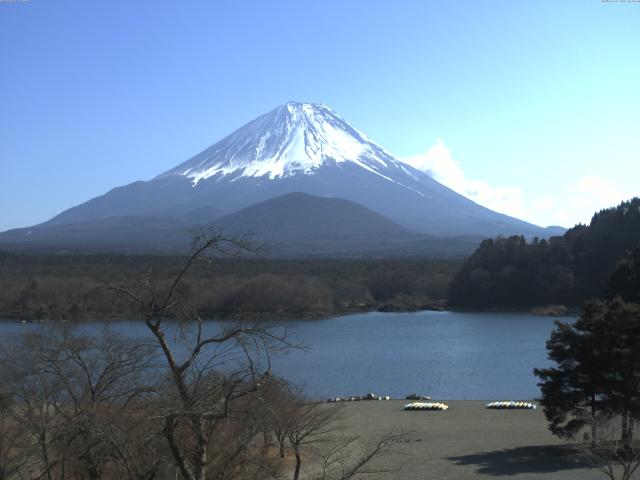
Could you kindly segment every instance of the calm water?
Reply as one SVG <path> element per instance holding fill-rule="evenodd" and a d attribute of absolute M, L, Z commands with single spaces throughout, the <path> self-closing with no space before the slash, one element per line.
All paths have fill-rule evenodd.
<path fill-rule="evenodd" d="M 306 347 L 273 360 L 273 372 L 302 386 L 314 397 L 372 393 L 402 398 L 411 392 L 445 399 L 531 399 L 540 395 L 532 369 L 548 365 L 545 344 L 553 327 L 553 319 L 525 314 L 491 313 L 417 312 L 413 313 L 370 313 L 318 320 L 293 321 L 288 323 L 292 328 L 292 338 Z M 117 328 L 133 336 L 145 335 L 144 325 L 133 322 L 116 322 Z M 4 334 L 34 327 L 9 322 L 0 324 L 0 333 Z M 105 323 L 95 321 L 84 328 L 92 332 L 100 332 Z M 218 322 L 210 322 L 210 328 L 215 328 Z"/>

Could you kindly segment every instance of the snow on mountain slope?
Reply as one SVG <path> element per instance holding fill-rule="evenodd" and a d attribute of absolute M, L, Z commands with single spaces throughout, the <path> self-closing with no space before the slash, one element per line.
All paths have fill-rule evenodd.
<path fill-rule="evenodd" d="M 485 208 L 439 183 L 427 174 L 399 160 L 353 127 L 326 105 L 290 102 L 260 116 L 176 167 L 148 181 L 140 181 L 115 188 L 104 194 L 63 212 L 36 228 L 44 229 L 69 225 L 93 225 L 97 219 L 123 218 L 171 218 L 181 223 L 193 218 L 205 224 L 213 219 L 211 212 L 216 212 L 215 216 L 228 215 L 255 204 L 295 192 L 300 192 L 318 197 L 349 200 L 369 209 L 414 232 L 442 237 L 457 236 L 489 237 L 516 234 L 545 237 L 548 233 L 539 227 Z"/>
<path fill-rule="evenodd" d="M 394 179 L 389 175 L 391 170 L 397 169 L 410 176 L 415 176 L 402 163 L 349 124 L 326 105 L 290 102 L 259 117 L 193 158 L 163 174 L 159 178 L 175 175 L 187 176 L 196 186 L 201 180 L 216 176 L 221 179 L 233 180 L 244 177 L 265 177 L 269 179 L 281 179 L 301 174 L 314 175 L 324 165 L 349 162 L 392 182 L 402 184 L 398 179 Z M 409 185 L 404 186 L 413 190 Z"/>

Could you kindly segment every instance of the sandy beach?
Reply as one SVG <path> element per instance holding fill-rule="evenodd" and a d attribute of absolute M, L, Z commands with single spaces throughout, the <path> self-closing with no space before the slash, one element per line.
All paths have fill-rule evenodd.
<path fill-rule="evenodd" d="M 507 478 L 515 480 L 553 479 L 584 480 L 605 478 L 602 473 L 571 460 L 567 443 L 552 435 L 547 428 L 547 422 L 541 409 L 531 410 L 486 410 L 484 401 L 445 401 L 451 408 L 446 411 L 403 411 L 404 400 L 351 402 L 344 404 L 344 414 L 345 434 L 373 438 L 389 431 L 408 431 L 408 441 L 398 444 L 394 449 L 394 453 L 384 458 L 384 466 L 401 470 L 374 476 L 380 479 L 461 480 L 483 478 Z"/>

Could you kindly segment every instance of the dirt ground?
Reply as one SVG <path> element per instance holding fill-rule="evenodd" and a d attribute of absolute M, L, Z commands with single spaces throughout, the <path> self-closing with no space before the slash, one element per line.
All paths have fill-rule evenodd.
<path fill-rule="evenodd" d="M 590 469 L 571 459 L 570 449 L 565 442 L 553 436 L 547 429 L 547 423 L 541 410 L 487 410 L 483 401 L 446 401 L 450 408 L 446 411 L 403 411 L 404 401 L 363 401 L 344 404 L 344 417 L 345 435 L 357 435 L 372 439 L 390 431 L 408 431 L 407 441 L 395 445 L 393 453 L 381 460 L 385 467 L 399 470 L 366 478 L 386 479 L 457 480 L 492 478 L 502 478 L 513 480 L 566 479 L 575 480 L 605 479 L 604 475 L 595 469 Z"/>

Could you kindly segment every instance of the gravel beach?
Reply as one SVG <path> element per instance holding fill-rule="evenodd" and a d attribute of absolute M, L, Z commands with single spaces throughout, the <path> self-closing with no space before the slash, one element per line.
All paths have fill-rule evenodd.
<path fill-rule="evenodd" d="M 381 460 L 385 468 L 402 468 L 398 471 L 378 475 L 374 478 L 382 479 L 459 480 L 483 478 L 507 478 L 515 480 L 553 479 L 584 480 L 605 478 L 602 473 L 571 460 L 567 443 L 553 436 L 547 429 L 547 422 L 541 409 L 531 410 L 486 410 L 484 401 L 444 401 L 451 407 L 446 411 L 403 411 L 406 400 L 349 402 L 344 404 L 344 416 L 345 434 L 373 438 L 389 431 L 408 431 L 408 441 L 395 445 L 394 453 Z"/>

